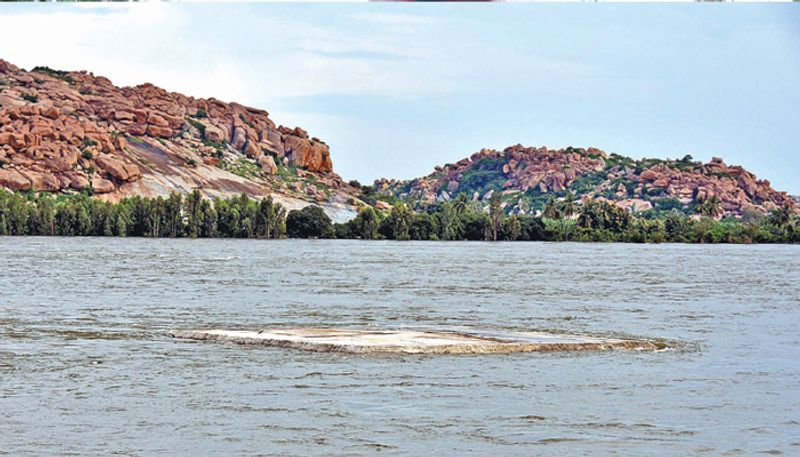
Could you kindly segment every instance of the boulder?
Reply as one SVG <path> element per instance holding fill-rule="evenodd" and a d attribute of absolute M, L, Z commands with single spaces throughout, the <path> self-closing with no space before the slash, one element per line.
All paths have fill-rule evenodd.
<path fill-rule="evenodd" d="M 217 142 L 221 142 L 225 141 L 225 135 L 223 131 L 218 127 L 212 124 L 205 124 L 205 137 L 208 141 Z"/>
<path fill-rule="evenodd" d="M 114 112 L 113 117 L 118 121 L 125 123 L 129 123 L 134 122 L 136 118 L 134 113 L 130 111 L 126 110 L 118 110 Z"/>
<path fill-rule="evenodd" d="M 52 106 L 50 107 L 45 109 L 42 115 L 46 117 L 54 120 L 58 118 L 60 115 L 60 110 L 56 107 Z"/>
<path fill-rule="evenodd" d="M 658 174 L 652 170 L 643 170 L 639 176 L 641 180 L 646 181 L 653 181 L 659 178 Z"/>
<path fill-rule="evenodd" d="M 92 178 L 91 183 L 94 193 L 102 194 L 107 193 L 113 192 L 116 188 L 112 182 L 105 179 L 99 178 Z"/>
<path fill-rule="evenodd" d="M 234 148 L 238 150 L 242 150 L 247 141 L 247 134 L 244 127 L 240 126 L 234 128 L 234 132 L 232 136 L 231 144 Z"/>
<path fill-rule="evenodd" d="M 0 187 L 4 187 L 13 190 L 18 190 L 23 191 L 31 188 L 31 181 L 17 171 L 0 169 Z"/>
<path fill-rule="evenodd" d="M 154 112 L 150 112 L 147 118 L 147 124 L 162 127 L 170 127 L 170 123 L 166 119 L 160 115 Z"/>
<path fill-rule="evenodd" d="M 57 191 L 61 189 L 61 182 L 54 175 L 47 173 L 43 173 L 31 171 L 25 171 L 21 173 L 31 182 L 31 189 L 38 191 Z"/>
<path fill-rule="evenodd" d="M 310 141 L 296 136 L 289 136 L 285 141 L 284 148 L 286 152 L 291 158 L 291 162 L 299 167 L 301 167 L 313 172 L 328 172 L 332 171 L 332 165 L 329 152 L 327 145 Z"/>
<path fill-rule="evenodd" d="M 147 126 L 146 133 L 151 136 L 156 137 L 165 138 L 167 139 L 173 137 L 173 131 L 168 127 L 156 125 L 151 124 Z"/>
<path fill-rule="evenodd" d="M 275 174 L 278 169 L 272 156 L 267 155 L 263 155 L 259 160 L 259 164 L 264 171 L 270 174 Z"/>
<path fill-rule="evenodd" d="M 145 124 L 135 123 L 137 124 L 130 124 L 124 129 L 127 133 L 132 135 L 139 136 L 145 135 L 147 131 L 148 126 Z"/>
<path fill-rule="evenodd" d="M 124 166 L 125 171 L 128 175 L 127 181 L 134 181 L 140 179 L 142 174 L 140 168 L 138 165 L 131 163 L 125 163 Z"/>
<path fill-rule="evenodd" d="M 95 161 L 99 169 L 109 174 L 115 178 L 122 181 L 128 180 L 129 176 L 124 163 L 122 161 L 106 156 L 100 156 Z"/>
<path fill-rule="evenodd" d="M 75 173 L 68 173 L 66 176 L 70 179 L 69 187 L 77 190 L 81 190 L 85 189 L 89 186 L 89 182 L 87 178 L 83 176 L 79 175 Z"/>

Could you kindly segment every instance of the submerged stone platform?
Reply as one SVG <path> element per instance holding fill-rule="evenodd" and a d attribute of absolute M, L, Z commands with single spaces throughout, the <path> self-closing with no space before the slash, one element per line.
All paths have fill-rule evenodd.
<path fill-rule="evenodd" d="M 632 350 L 656 350 L 662 348 L 653 342 L 540 332 L 484 332 L 394 330 L 341 329 L 333 328 L 266 328 L 256 331 L 211 329 L 207 330 L 179 330 L 172 333 L 173 337 L 184 339 L 226 341 L 242 344 L 256 344 L 323 352 L 338 352 L 358 354 L 500 354 L 541 351 L 585 351 L 625 349 Z"/>

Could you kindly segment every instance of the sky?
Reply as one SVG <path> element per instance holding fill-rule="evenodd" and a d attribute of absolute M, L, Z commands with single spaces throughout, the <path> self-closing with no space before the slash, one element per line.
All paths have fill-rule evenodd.
<path fill-rule="evenodd" d="M 455 162 L 485 147 L 500 149 L 517 143 L 554 148 L 591 146 L 633 157 L 683 157 L 687 153 L 704 162 L 716 155 L 770 180 L 775 188 L 800 195 L 800 9 L 791 4 L 433 4 L 429 3 L 153 4 L 5 4 L 0 5 L 0 57 L 28 70 L 39 64 L 62 70 L 88 70 L 110 78 L 116 85 L 134 85 L 146 82 L 197 97 L 211 97 L 266 109 L 277 124 L 301 127 L 330 144 L 335 172 L 367 184 L 380 177 L 407 179 L 429 174 L 436 165 Z"/>

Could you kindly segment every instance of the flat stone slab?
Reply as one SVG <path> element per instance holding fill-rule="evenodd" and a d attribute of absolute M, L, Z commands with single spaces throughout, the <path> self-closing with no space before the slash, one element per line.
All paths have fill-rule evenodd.
<path fill-rule="evenodd" d="M 654 350 L 663 349 L 651 341 L 604 338 L 575 335 L 539 332 L 499 332 L 471 333 L 448 331 L 383 330 L 319 328 L 267 328 L 255 331 L 211 329 L 207 330 L 175 330 L 171 335 L 177 338 L 198 340 L 228 341 L 240 344 L 256 344 L 324 352 L 338 352 L 358 354 L 479 354 L 545 351 L 584 351 L 624 349 L 633 350 Z"/>

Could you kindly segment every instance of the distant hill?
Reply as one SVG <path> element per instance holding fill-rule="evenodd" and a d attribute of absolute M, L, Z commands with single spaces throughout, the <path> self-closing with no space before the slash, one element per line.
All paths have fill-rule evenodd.
<path fill-rule="evenodd" d="M 775 191 L 767 180 L 761 180 L 740 166 L 729 166 L 719 157 L 706 164 L 694 161 L 690 155 L 678 160 L 664 159 L 634 159 L 592 148 L 570 148 L 556 150 L 515 145 L 501 151 L 485 149 L 455 163 L 437 167 L 428 176 L 406 181 L 379 179 L 374 184 L 378 193 L 410 202 L 417 206 L 449 200 L 464 192 L 470 199 L 488 201 L 492 196 L 499 195 L 507 213 L 521 213 L 534 214 L 541 210 L 550 198 L 563 198 L 570 192 L 576 199 L 592 199 L 607 200 L 634 212 L 678 210 L 691 214 L 696 204 L 713 198 L 727 215 L 741 215 L 749 211 L 761 213 L 788 204 L 796 210 L 799 203 L 786 193 Z"/>
<path fill-rule="evenodd" d="M 702 201 L 712 200 L 725 214 L 763 213 L 786 204 L 797 210 L 798 199 L 773 189 L 768 180 L 761 180 L 740 166 L 728 166 L 719 157 L 704 165 L 688 156 L 678 160 L 645 159 L 637 160 L 593 148 L 570 148 L 555 150 L 514 145 L 501 151 L 485 149 L 455 163 L 438 167 L 428 176 L 406 181 L 382 179 L 375 182 L 374 189 L 349 184 L 335 173 L 328 145 L 301 129 L 275 125 L 266 111 L 213 99 L 198 99 L 165 90 L 148 83 L 132 87 L 116 87 L 106 78 L 85 71 L 67 72 L 39 66 L 28 72 L 0 59 L 0 188 L 66 193 L 88 192 L 100 199 L 115 201 L 130 195 L 163 196 L 175 191 L 186 194 L 197 188 L 206 197 L 227 197 L 244 193 L 255 198 L 270 195 L 290 210 L 313 203 L 321 205 L 332 218 L 341 221 L 352 218 L 367 200 L 380 209 L 388 208 L 386 201 L 401 199 L 418 208 L 448 200 L 464 192 L 471 200 L 486 201 L 498 195 L 506 213 L 537 214 L 550 198 L 603 199 L 635 212 L 678 210 L 691 214 Z"/>
<path fill-rule="evenodd" d="M 196 188 L 209 197 L 225 197 L 245 193 L 254 197 L 270 195 L 290 209 L 313 203 L 320 204 L 336 219 L 346 219 L 354 214 L 360 203 L 357 199 L 358 190 L 335 175 L 328 146 L 321 140 L 308 135 L 303 129 L 276 126 L 266 111 L 212 99 L 197 99 L 146 84 L 130 87 L 116 87 L 106 78 L 82 71 L 68 72 L 39 67 L 27 72 L 0 59 L 0 187 L 22 191 L 27 190 L 69 193 L 87 190 L 102 199 L 114 201 L 130 195 L 162 196 L 174 191 L 186 194 Z"/>

